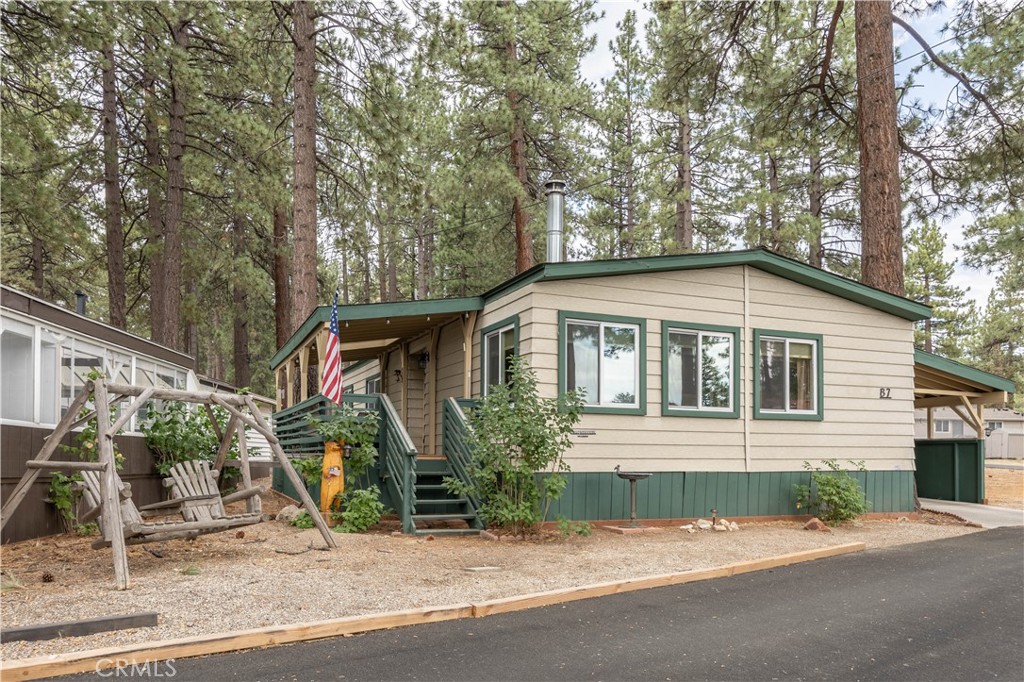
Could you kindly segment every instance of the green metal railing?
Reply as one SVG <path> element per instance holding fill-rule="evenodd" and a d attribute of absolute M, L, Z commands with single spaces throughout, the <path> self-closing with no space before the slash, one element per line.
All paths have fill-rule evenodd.
<path fill-rule="evenodd" d="M 472 485 L 473 481 L 470 474 L 472 465 L 472 451 L 468 442 L 469 426 L 464 412 L 463 405 L 469 408 L 475 406 L 475 401 L 463 399 L 448 398 L 444 403 L 442 429 L 442 453 L 446 458 L 455 477 L 467 485 Z M 478 511 L 480 506 L 480 499 L 471 493 L 468 497 L 474 512 Z"/>
<path fill-rule="evenodd" d="M 393 405 L 386 395 L 343 394 L 343 403 L 351 405 L 356 409 L 377 413 L 380 420 L 376 446 L 378 451 L 378 468 L 381 480 L 388 490 L 399 514 L 404 532 L 410 533 L 414 531 L 415 487 L 416 449 Z M 274 414 L 274 431 L 284 451 L 291 457 L 314 456 L 323 454 L 324 440 L 306 420 L 309 415 L 321 420 L 328 419 L 339 412 L 340 407 L 320 394 Z"/>

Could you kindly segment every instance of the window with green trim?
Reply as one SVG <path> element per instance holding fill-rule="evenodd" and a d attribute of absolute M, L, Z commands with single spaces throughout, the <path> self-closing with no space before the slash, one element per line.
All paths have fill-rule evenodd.
<path fill-rule="evenodd" d="M 768 418 L 821 418 L 822 395 L 821 340 L 820 336 L 779 332 L 768 332 L 757 330 L 756 337 L 757 395 L 758 399 L 756 416 Z"/>
<path fill-rule="evenodd" d="M 375 394 L 381 392 L 381 375 L 377 374 L 368 378 L 366 382 L 365 394 Z"/>
<path fill-rule="evenodd" d="M 603 320 L 567 318 L 564 322 L 564 377 L 566 391 L 583 389 L 585 405 L 593 407 L 624 408 L 640 408 L 641 373 L 641 345 L 643 341 L 640 325 L 626 322 Z"/>
<path fill-rule="evenodd" d="M 484 394 L 489 393 L 489 388 L 494 385 L 502 385 L 508 382 L 510 364 L 516 353 L 516 324 L 512 322 L 489 331 L 485 331 L 483 335 L 483 344 Z"/>
<path fill-rule="evenodd" d="M 736 391 L 738 378 L 737 329 L 728 327 L 684 325 L 666 322 L 663 326 L 664 360 L 663 390 L 666 414 L 706 413 L 710 416 L 738 416 Z"/>

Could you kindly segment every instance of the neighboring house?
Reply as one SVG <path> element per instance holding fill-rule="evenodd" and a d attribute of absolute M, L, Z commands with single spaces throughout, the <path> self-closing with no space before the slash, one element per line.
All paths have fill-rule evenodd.
<path fill-rule="evenodd" d="M 990 408 L 984 413 L 985 439 L 985 458 L 990 459 L 1024 459 L 1024 414 L 1008 408 Z M 933 437 L 937 439 L 946 438 L 977 438 L 974 429 L 949 407 L 933 408 Z M 916 410 L 915 415 L 915 437 L 920 438 L 929 437 L 926 410 Z"/>
<path fill-rule="evenodd" d="M 229 390 L 220 382 L 201 379 L 194 372 L 195 362 L 190 356 L 2 285 L 0 289 L 0 450 L 0 493 L 6 499 L 25 472 L 25 462 L 35 456 L 93 370 L 103 370 L 113 382 L 188 390 Z M 153 468 L 153 457 L 138 429 L 152 403 L 142 408 L 126 425 L 124 434 L 117 438 L 119 450 L 126 456 L 120 477 L 132 485 L 132 493 L 137 505 L 161 501 L 164 492 L 161 480 Z M 3 527 L 3 543 L 60 532 L 63 528 L 53 506 L 44 501 L 48 493 L 50 476 L 42 474 L 12 519 Z M 269 453 L 264 440 L 246 439 L 253 447 Z M 68 458 L 59 454 L 54 459 Z"/>

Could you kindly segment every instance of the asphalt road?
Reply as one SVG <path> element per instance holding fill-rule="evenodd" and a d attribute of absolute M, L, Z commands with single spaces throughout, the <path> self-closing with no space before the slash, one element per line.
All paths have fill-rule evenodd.
<path fill-rule="evenodd" d="M 262 681 L 377 680 L 1024 680 L 1024 532 L 1019 528 L 1002 528 L 884 551 L 872 551 L 731 578 L 625 594 L 473 620 L 455 621 L 267 649 L 173 662 L 175 682 L 226 680 Z"/>

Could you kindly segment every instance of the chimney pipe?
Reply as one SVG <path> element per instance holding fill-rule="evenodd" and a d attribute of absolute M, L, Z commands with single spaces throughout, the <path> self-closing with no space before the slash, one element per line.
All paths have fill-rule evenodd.
<path fill-rule="evenodd" d="M 547 198 L 547 262 L 553 263 L 562 262 L 564 198 L 566 183 L 560 180 L 553 179 L 545 183 Z"/>
<path fill-rule="evenodd" d="M 86 315 L 86 302 L 88 298 L 87 294 L 80 290 L 75 291 L 76 301 L 76 310 L 77 314 L 84 316 Z"/>

